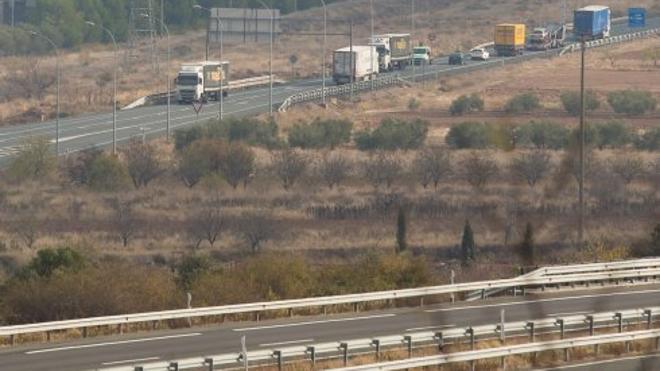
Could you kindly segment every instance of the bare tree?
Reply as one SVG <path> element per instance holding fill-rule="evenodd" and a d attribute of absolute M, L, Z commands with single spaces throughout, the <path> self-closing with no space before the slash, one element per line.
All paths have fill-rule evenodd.
<path fill-rule="evenodd" d="M 576 182 L 579 182 L 580 174 L 580 165 L 579 154 L 572 150 L 567 150 L 562 160 L 561 164 L 560 173 L 567 173 L 571 175 Z M 585 161 L 584 165 L 585 173 L 585 182 L 603 170 L 601 165 L 593 150 L 587 149 L 585 152 Z"/>
<path fill-rule="evenodd" d="M 364 171 L 366 179 L 376 188 L 377 188 L 383 184 L 385 184 L 387 188 L 391 188 L 396 179 L 402 174 L 402 166 L 400 160 L 393 154 L 384 152 L 380 152 L 369 158 L 364 164 Z"/>
<path fill-rule="evenodd" d="M 525 181 L 532 189 L 539 182 L 545 178 L 552 169 L 551 157 L 545 150 L 538 150 L 533 152 L 523 153 L 512 161 L 510 168 L 514 176 Z"/>
<path fill-rule="evenodd" d="M 17 64 L 13 69 L 12 73 L 5 75 L 5 82 L 6 86 L 10 87 L 9 91 L 13 97 L 20 97 L 29 99 L 34 98 L 39 100 L 43 100 L 44 96 L 48 89 L 54 85 L 56 81 L 56 74 L 52 71 L 48 71 L 41 67 L 39 59 L 32 59 L 24 63 Z"/>
<path fill-rule="evenodd" d="M 155 147 L 149 143 L 143 143 L 142 141 L 134 139 L 128 145 L 124 152 L 126 157 L 128 172 L 131 178 L 135 188 L 145 187 L 153 180 L 162 174 L 164 170 L 158 158 Z"/>
<path fill-rule="evenodd" d="M 246 186 L 250 179 L 254 176 L 255 168 L 255 154 L 251 149 L 240 143 L 230 143 L 225 159 L 220 166 L 225 179 L 230 186 L 235 189 L 242 183 Z"/>
<path fill-rule="evenodd" d="M 28 249 L 32 249 L 39 237 L 39 233 L 42 227 L 35 214 L 34 210 L 24 210 L 19 212 L 13 224 L 13 231 L 25 244 Z"/>
<path fill-rule="evenodd" d="M 451 159 L 448 151 L 439 147 L 433 147 L 431 148 L 427 148 L 420 151 L 414 161 L 413 167 L 423 187 L 426 188 L 432 183 L 436 190 L 441 180 L 451 175 L 452 170 L 451 165 Z"/>
<path fill-rule="evenodd" d="M 617 155 L 609 161 L 611 171 L 619 177 L 626 185 L 629 184 L 636 179 L 642 177 L 645 172 L 645 165 L 643 160 L 640 156 L 622 154 L 624 155 Z"/>
<path fill-rule="evenodd" d="M 281 181 L 284 189 L 289 190 L 299 178 L 303 176 L 308 166 L 308 160 L 303 154 L 292 149 L 285 149 L 272 155 L 272 163 L 273 169 L 276 175 Z"/>
<path fill-rule="evenodd" d="M 192 238 L 195 243 L 195 248 L 198 249 L 202 241 L 207 240 L 212 248 L 218 239 L 226 226 L 226 220 L 222 212 L 219 202 L 216 201 L 210 206 L 201 210 L 190 217 L 187 224 L 187 233 Z"/>
<path fill-rule="evenodd" d="M 265 212 L 260 211 L 256 212 L 249 212 L 243 213 L 237 221 L 236 226 L 237 232 L 246 242 L 249 245 L 251 252 L 255 253 L 259 251 L 264 242 L 276 238 L 278 231 L 273 219 Z"/>
<path fill-rule="evenodd" d="M 462 174 L 465 180 L 474 187 L 480 189 L 484 188 L 491 179 L 498 173 L 499 169 L 496 162 L 488 156 L 477 152 L 473 152 L 461 162 Z"/>
<path fill-rule="evenodd" d="M 104 98 L 105 94 L 105 89 L 108 85 L 113 79 L 113 74 L 109 71 L 102 71 L 97 77 L 95 81 L 96 86 L 99 88 L 99 97 Z"/>
<path fill-rule="evenodd" d="M 352 169 L 352 164 L 350 160 L 344 156 L 339 154 L 332 155 L 324 155 L 319 162 L 316 169 L 319 176 L 329 189 L 333 189 L 334 186 L 337 186 L 345 180 L 349 175 Z"/>
<path fill-rule="evenodd" d="M 123 200 L 119 198 L 113 198 L 108 201 L 113 211 L 112 223 L 115 230 L 121 239 L 122 243 L 124 247 L 128 246 L 129 241 L 134 235 L 138 229 L 138 220 L 134 208 L 134 203 L 129 200 Z"/>

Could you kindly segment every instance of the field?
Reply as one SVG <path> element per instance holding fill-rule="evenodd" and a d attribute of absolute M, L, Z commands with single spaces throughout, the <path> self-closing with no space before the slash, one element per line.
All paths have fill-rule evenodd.
<path fill-rule="evenodd" d="M 364 95 L 354 98 L 333 100 L 326 110 L 315 104 L 297 106 L 268 123 L 267 118 L 212 122 L 204 129 L 179 132 L 173 142 L 132 143 L 116 156 L 94 151 L 57 161 L 45 155 L 45 144 L 36 138 L 3 174 L 0 189 L 0 303 L 0 324 L 177 307 L 189 289 L 201 305 L 405 287 L 446 281 L 452 268 L 460 281 L 511 276 L 522 266 L 570 262 L 620 259 L 657 252 L 660 168 L 659 150 L 638 144 L 651 133 L 659 133 L 656 107 L 640 114 L 614 113 L 608 95 L 623 89 L 646 91 L 650 100 L 660 98 L 657 66 L 647 56 L 658 48 L 658 38 L 589 52 L 587 85 L 602 104 L 588 115 L 589 124 L 600 128 L 612 120 L 626 132 L 627 142 L 590 145 L 588 157 L 586 245 L 577 241 L 577 196 L 575 134 L 577 119 L 564 112 L 560 94 L 576 89 L 578 55 L 523 64 Z M 313 121 L 330 123 L 330 133 L 350 125 L 342 140 L 324 148 L 288 149 L 297 133 Z M 513 133 L 529 124 L 531 120 L 562 131 L 565 144 L 551 148 L 520 141 Z M 466 148 L 451 144 L 449 132 L 467 121 L 483 126 L 488 145 Z M 396 141 L 407 135 L 416 136 L 405 147 L 369 148 L 371 129 L 405 130 L 389 139 Z M 456 97 L 472 93 L 483 99 L 483 110 L 453 117 L 448 111 Z M 525 112 L 505 112 L 504 107 L 513 97 L 525 93 L 536 95 L 540 106 Z M 533 183 L 519 165 L 534 157 L 544 163 Z M 102 282 L 112 304 L 102 305 L 77 299 L 98 291 Z M 51 296 L 69 295 L 72 307 L 51 307 Z M 36 255 L 45 249 L 61 248 L 58 259 Z M 123 296 L 122 292 L 155 298 L 149 303 Z M 431 157 L 437 179 L 430 179 L 426 159 Z M 466 236 L 473 235 L 474 248 L 466 249 Z M 302 136 L 302 146 L 313 140 Z"/>

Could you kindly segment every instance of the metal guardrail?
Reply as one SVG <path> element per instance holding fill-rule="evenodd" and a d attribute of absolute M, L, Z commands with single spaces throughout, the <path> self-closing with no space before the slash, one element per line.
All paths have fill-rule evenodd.
<path fill-rule="evenodd" d="M 659 346 L 660 330 L 655 329 L 603 335 L 531 343 L 478 350 L 466 351 L 440 355 L 407 359 L 403 360 L 370 364 L 352 367 L 336 368 L 331 370 L 338 371 L 389 370 L 400 370 L 419 367 L 433 366 L 452 363 L 473 361 L 534 353 L 546 351 L 567 349 L 578 347 L 592 346 L 636 341 L 648 339 L 656 339 L 656 350 Z M 565 358 L 569 358 L 568 351 Z"/>
<path fill-rule="evenodd" d="M 0 327 L 0 336 L 9 337 L 12 343 L 16 335 L 73 329 L 83 329 L 94 326 L 105 326 L 141 323 L 151 323 L 156 321 L 197 318 L 233 314 L 258 313 L 266 311 L 289 310 L 300 308 L 319 308 L 335 305 L 346 305 L 373 302 L 384 302 L 389 300 L 419 298 L 430 296 L 503 288 L 532 287 L 541 287 L 549 285 L 572 284 L 586 282 L 599 282 L 655 278 L 660 276 L 659 258 L 613 263 L 604 263 L 610 268 L 620 266 L 632 266 L 632 269 L 536 277 L 523 277 L 495 280 L 386 291 L 286 300 L 197 308 L 117 315 Z"/>
<path fill-rule="evenodd" d="M 444 70 L 434 70 L 415 75 L 414 79 L 421 81 L 425 79 L 436 79 L 442 76 L 449 76 L 457 74 L 486 69 L 513 63 L 517 63 L 537 58 L 555 56 L 561 56 L 568 52 L 572 52 L 580 50 L 580 44 L 572 44 L 560 50 L 547 50 L 547 51 L 524 55 L 516 58 L 501 59 L 493 63 L 483 63 L 467 65 Z M 586 43 L 587 48 L 592 48 L 615 44 L 648 37 L 655 35 L 660 34 L 660 28 L 647 30 L 610 37 L 606 39 L 590 41 Z M 321 100 L 323 96 L 323 88 L 319 88 L 300 92 L 289 97 L 279 106 L 279 112 L 285 112 L 292 106 L 296 104 Z M 346 85 L 326 87 L 325 92 L 326 97 L 346 95 L 357 92 L 371 89 L 372 86 L 369 80 Z M 397 74 L 391 75 L 384 77 L 378 78 L 374 80 L 374 89 L 378 89 L 400 84 L 405 81 L 403 77 Z M 405 76 L 406 80 L 412 79 L 414 76 Z M 493 43 L 481 44 L 484 45 L 489 45 Z M 621 21 L 623 18 L 615 20 Z"/>
<path fill-rule="evenodd" d="M 286 361 L 301 361 L 308 360 L 314 362 L 321 358 L 341 355 L 346 359 L 350 354 L 372 352 L 378 353 L 386 348 L 406 347 L 410 350 L 416 346 L 429 346 L 436 343 L 441 347 L 451 342 L 461 342 L 467 340 L 474 342 L 476 338 L 485 339 L 499 338 L 504 340 L 507 336 L 524 336 L 528 334 L 532 340 L 537 333 L 559 332 L 563 338 L 565 331 L 593 330 L 595 328 L 616 326 L 622 331 L 624 325 L 634 324 L 641 320 L 645 321 L 649 330 L 653 321 L 654 315 L 660 314 L 660 307 L 604 312 L 587 315 L 556 316 L 536 320 L 511 322 L 470 327 L 458 327 L 435 332 L 429 331 L 410 333 L 403 335 L 390 335 L 332 342 L 260 350 L 248 353 L 248 360 L 253 364 L 277 363 L 281 366 Z M 202 367 L 211 364 L 225 368 L 240 366 L 242 362 L 241 353 L 229 353 L 218 355 L 132 365 L 119 366 L 100 369 L 106 371 L 169 371 L 174 364 L 177 370 Z"/>

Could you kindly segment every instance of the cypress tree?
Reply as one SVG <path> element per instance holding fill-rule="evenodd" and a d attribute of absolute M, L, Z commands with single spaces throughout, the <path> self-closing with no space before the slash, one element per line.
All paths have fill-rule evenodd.
<path fill-rule="evenodd" d="M 467 219 L 464 228 L 462 240 L 461 245 L 461 259 L 463 265 L 469 265 L 469 263 L 475 259 L 475 247 L 473 231 L 469 222 Z"/>
<path fill-rule="evenodd" d="M 403 207 L 399 207 L 397 218 L 396 246 L 396 254 L 403 252 L 407 250 L 407 244 L 406 237 L 407 227 L 407 223 L 405 211 Z"/>
<path fill-rule="evenodd" d="M 535 261 L 535 247 L 533 227 L 531 223 L 528 222 L 525 231 L 523 239 L 519 249 L 520 249 L 519 253 L 521 257 L 524 264 L 530 266 L 534 265 Z"/>
<path fill-rule="evenodd" d="M 651 235 L 651 254 L 656 256 L 660 254 L 660 223 L 655 226 L 655 227 Z"/>

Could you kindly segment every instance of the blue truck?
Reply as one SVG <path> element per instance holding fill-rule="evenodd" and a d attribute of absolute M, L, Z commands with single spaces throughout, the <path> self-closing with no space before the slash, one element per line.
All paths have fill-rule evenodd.
<path fill-rule="evenodd" d="M 611 26 L 611 11 L 609 7 L 593 5 L 579 9 L 574 12 L 574 34 L 577 39 L 593 40 L 606 38 L 610 36 Z"/>

